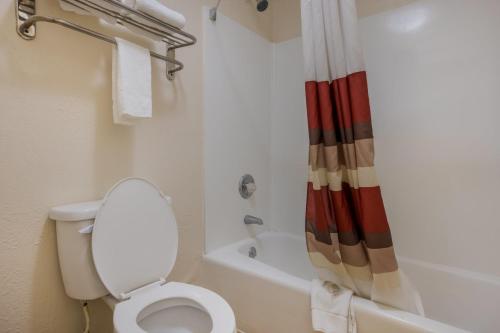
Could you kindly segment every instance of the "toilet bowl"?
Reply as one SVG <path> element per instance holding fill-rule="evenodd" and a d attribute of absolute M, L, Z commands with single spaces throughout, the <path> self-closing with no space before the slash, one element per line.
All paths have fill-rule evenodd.
<path fill-rule="evenodd" d="M 171 205 L 171 199 L 165 195 L 151 183 L 141 178 L 127 178 L 117 183 L 106 195 L 102 201 L 91 202 L 61 206 L 52 208 L 49 215 L 56 222 L 59 262 L 66 292 L 70 297 L 82 300 L 88 300 L 104 297 L 106 303 L 112 305 L 114 330 L 118 333 L 233 333 L 236 329 L 234 314 L 228 303 L 216 293 L 200 287 L 184 283 L 174 282 L 166 282 L 166 278 L 173 268 L 177 254 L 178 240 L 177 225 Z"/>
<path fill-rule="evenodd" d="M 210 290 L 183 283 L 171 282 L 159 287 L 151 289 L 133 297 L 128 301 L 121 302 L 116 305 L 114 312 L 114 326 L 116 332 L 142 333 L 146 332 L 157 333 L 186 333 L 235 332 L 234 322 L 228 319 L 233 318 L 233 312 L 227 303 L 218 295 Z"/>

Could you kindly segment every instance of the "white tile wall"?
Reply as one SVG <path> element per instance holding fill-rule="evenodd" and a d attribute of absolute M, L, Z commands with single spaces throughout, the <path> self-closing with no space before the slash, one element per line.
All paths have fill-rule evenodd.
<path fill-rule="evenodd" d="M 262 229 L 272 229 L 302 234 L 304 229 L 305 200 L 307 173 L 307 122 L 305 108 L 301 39 L 299 38 L 276 44 L 270 42 L 225 16 L 219 13 L 216 24 L 207 19 L 206 7 L 204 13 L 204 95 L 205 207 L 206 247 L 208 251 L 244 238 Z M 258 190 L 250 200 L 244 200 L 239 196 L 237 188 L 239 177 L 246 173 L 253 174 Z M 262 217 L 265 223 L 264 227 L 246 226 L 241 222 L 245 213 Z"/>
<path fill-rule="evenodd" d="M 429 316 L 477 332 L 500 332 L 500 320 L 493 312 L 498 311 L 497 300 L 500 295 L 500 264 L 498 259 L 500 226 L 498 213 L 500 180 L 500 141 L 499 136 L 500 110 L 498 100 L 500 85 L 500 0 L 427 0 L 418 1 L 395 10 L 365 18 L 360 21 L 366 61 L 373 119 L 377 169 L 397 253 L 409 259 L 401 260 L 401 264 L 419 288 Z"/>
<path fill-rule="evenodd" d="M 307 118 L 305 102 L 302 47 L 301 38 L 297 38 L 274 44 L 274 72 L 271 119 L 271 207 L 271 227 L 276 230 L 288 232 L 300 235 L 304 234 L 308 155 L 308 139 Z"/>
<path fill-rule="evenodd" d="M 362 19 L 361 26 L 366 61 L 373 118 L 377 168 L 387 210 L 399 254 L 414 258 L 500 276 L 500 266 L 498 262 L 500 225 L 498 212 L 500 180 L 500 142 L 499 135 L 500 111 L 498 99 L 500 87 L 500 2 L 496 0 L 442 0 L 438 1 L 419 1 L 396 10 Z"/>
<path fill-rule="evenodd" d="M 207 8 L 204 8 L 203 26 L 204 32 L 204 156 L 206 250 L 209 251 L 246 237 L 262 227 L 245 226 L 243 220 L 244 214 L 251 214 L 262 218 L 268 227 L 269 219 L 270 187 L 271 178 L 269 170 L 270 152 L 271 114 L 272 46 L 270 42 L 223 15 L 219 12 L 216 24 L 207 19 Z M 239 177 L 247 173 L 252 174 L 256 180 L 257 190 L 249 200 L 241 199 L 238 190 Z"/>

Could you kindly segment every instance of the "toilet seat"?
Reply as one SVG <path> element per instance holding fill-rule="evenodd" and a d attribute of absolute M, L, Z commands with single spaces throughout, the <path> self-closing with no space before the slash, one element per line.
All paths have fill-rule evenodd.
<path fill-rule="evenodd" d="M 145 333 L 149 331 L 140 327 L 140 322 L 144 319 L 155 332 L 178 332 L 177 327 L 184 328 L 184 332 L 205 328 L 213 333 L 234 333 L 236 329 L 235 318 L 232 309 L 224 299 L 212 291 L 192 285 L 174 282 L 163 284 L 174 266 L 178 247 L 178 230 L 170 199 L 151 183 L 141 178 L 127 178 L 117 183 L 106 195 L 98 211 L 94 222 L 92 236 L 92 255 L 97 274 L 105 287 L 119 303 L 115 305 L 114 318 L 115 333 Z M 207 316 L 211 319 L 211 331 Z M 187 313 L 190 318 L 183 322 Z"/>
<path fill-rule="evenodd" d="M 138 325 L 138 319 L 142 311 L 146 309 L 157 302 L 171 300 L 181 306 L 186 304 L 183 300 L 199 305 L 199 308 L 207 313 L 212 322 L 212 326 L 211 333 L 236 333 L 236 326 L 234 314 L 231 308 L 224 299 L 217 294 L 207 289 L 196 286 L 183 283 L 174 282 L 170 282 L 161 286 L 155 286 L 135 294 L 128 300 L 118 303 L 115 308 L 113 318 L 115 332 L 120 333 L 147 333 Z M 170 304 L 168 308 L 177 306 Z"/>
<path fill-rule="evenodd" d="M 178 230 L 176 221 L 170 201 L 155 185 L 141 178 L 127 178 L 119 182 L 108 191 L 96 215 L 92 235 L 92 255 L 97 274 L 105 287 L 116 299 L 122 300 L 127 298 L 127 294 L 143 286 L 157 282 L 169 275 L 175 263 L 178 247 Z"/>

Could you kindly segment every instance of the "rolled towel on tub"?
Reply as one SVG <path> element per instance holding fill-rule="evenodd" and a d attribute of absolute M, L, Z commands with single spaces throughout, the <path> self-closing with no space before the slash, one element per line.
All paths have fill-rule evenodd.
<path fill-rule="evenodd" d="M 113 49 L 112 83 L 113 103 L 113 119 L 115 123 L 125 125 L 133 125 L 136 119 L 152 118 L 151 68 L 151 60 L 149 50 L 120 38 L 116 38 L 117 45 Z"/>
<path fill-rule="evenodd" d="M 313 279 L 311 289 L 311 302 L 312 324 L 314 330 L 318 332 L 329 333 L 356 333 L 357 331 L 355 316 L 352 301 L 353 293 L 351 290 L 343 288 L 331 282 Z"/>

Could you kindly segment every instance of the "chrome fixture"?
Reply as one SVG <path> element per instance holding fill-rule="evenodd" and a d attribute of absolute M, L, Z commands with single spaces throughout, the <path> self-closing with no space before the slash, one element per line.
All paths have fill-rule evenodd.
<path fill-rule="evenodd" d="M 255 247 L 253 246 L 251 246 L 249 250 L 249 253 L 248 254 L 250 258 L 255 258 L 257 256 L 257 252 Z"/>
<path fill-rule="evenodd" d="M 242 198 L 247 199 L 251 197 L 252 195 L 256 190 L 256 185 L 253 177 L 249 174 L 246 174 L 240 178 L 239 185 L 239 192 Z"/>
<path fill-rule="evenodd" d="M 263 225 L 263 220 L 260 218 L 253 216 L 249 215 L 245 215 L 244 219 L 244 223 L 247 225 L 255 225 L 253 224 L 259 225 Z"/>
<path fill-rule="evenodd" d="M 214 22 L 217 20 L 217 11 L 220 5 L 221 1 L 222 0 L 218 0 L 215 6 L 210 9 L 209 12 L 209 19 Z M 262 12 L 266 10 L 268 8 L 269 2 L 268 0 L 255 0 L 256 2 L 256 8 L 258 12 Z"/>
<path fill-rule="evenodd" d="M 217 15 L 217 11 L 219 6 L 221 2 L 221 0 L 218 0 L 216 6 L 212 7 L 209 11 L 209 19 L 214 22 L 216 21 Z"/>
<path fill-rule="evenodd" d="M 257 11 L 261 12 L 265 11 L 268 7 L 269 3 L 268 4 L 268 0 L 256 0 L 257 4 L 257 8 L 256 6 Z"/>
<path fill-rule="evenodd" d="M 181 62 L 175 59 L 175 50 L 179 48 L 195 44 L 196 38 L 192 35 L 180 29 L 149 15 L 123 4 L 120 0 L 103 0 L 107 5 L 100 4 L 94 0 L 59 0 L 64 3 L 88 12 L 98 12 L 114 20 L 119 24 L 123 25 L 127 24 L 145 32 L 145 33 L 154 35 L 162 40 L 166 45 L 166 54 L 162 55 L 150 50 L 151 56 L 166 62 L 167 76 L 168 80 L 173 80 L 176 72 L 182 70 L 184 66 Z M 33 40 L 36 36 L 36 22 L 46 22 L 55 24 L 91 36 L 109 43 L 116 44 L 115 37 L 102 34 L 87 28 L 59 18 L 37 15 L 36 10 L 36 4 L 37 0 L 16 0 L 16 10 L 17 32 L 24 40 Z"/>

